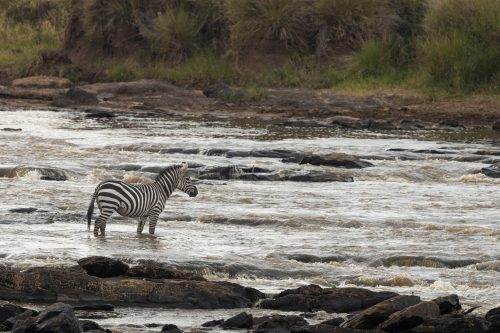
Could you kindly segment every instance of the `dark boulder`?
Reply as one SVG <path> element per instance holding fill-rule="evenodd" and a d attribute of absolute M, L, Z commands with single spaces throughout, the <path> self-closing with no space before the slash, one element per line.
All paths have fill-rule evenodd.
<path fill-rule="evenodd" d="M 324 165 L 328 166 L 348 168 L 363 168 L 373 166 L 373 164 L 369 162 L 361 160 L 353 156 L 347 154 L 341 153 L 330 153 L 328 154 L 318 155 L 314 155 L 303 156 L 299 163 L 300 164 Z"/>
<path fill-rule="evenodd" d="M 495 333 L 499 331 L 490 331 L 492 326 L 490 322 L 483 318 L 472 316 L 443 315 L 438 317 L 428 319 L 425 322 L 418 326 L 409 330 L 409 332 L 416 333 Z"/>
<path fill-rule="evenodd" d="M 90 275 L 99 277 L 103 278 L 112 277 L 123 275 L 129 270 L 129 266 L 121 261 L 115 259 L 99 256 L 93 256 L 78 260 L 79 266 L 83 268 Z"/>
<path fill-rule="evenodd" d="M 31 320 L 31 318 L 37 316 L 39 312 L 32 310 L 27 310 L 23 312 L 8 319 L 1 324 L 0 327 L 3 330 L 7 330 L 11 331 L 14 326 L 27 321 L 27 320 Z"/>
<path fill-rule="evenodd" d="M 323 288 L 313 285 L 295 289 L 287 290 L 283 292 L 271 299 L 264 300 L 258 305 L 262 308 L 286 311 L 297 311 L 310 312 L 323 310 L 323 311 L 335 313 L 357 311 L 365 309 L 385 300 L 398 295 L 391 292 L 374 292 L 366 289 L 358 288 Z"/>
<path fill-rule="evenodd" d="M 384 331 L 391 332 L 399 332 L 413 328 L 418 326 L 428 319 L 436 317 L 440 315 L 440 310 L 438 305 L 432 301 L 425 301 L 406 308 L 400 311 L 396 312 L 389 316 L 389 318 L 379 325 L 379 328 Z"/>
<path fill-rule="evenodd" d="M 245 313 L 247 312 L 243 312 L 226 320 L 220 325 L 223 328 L 251 328 L 253 325 L 253 316 L 250 314 Z"/>
<path fill-rule="evenodd" d="M 171 324 L 167 324 L 162 327 L 161 333 L 183 333 L 183 331 L 179 329 L 176 325 Z"/>
<path fill-rule="evenodd" d="M 292 330 L 291 333 L 383 333 L 382 331 L 376 330 L 364 330 L 332 326 L 323 324 L 319 324 L 315 325 L 309 325 L 301 327 L 302 328 Z"/>
<path fill-rule="evenodd" d="M 254 330 L 255 333 L 285 333 L 298 329 L 309 324 L 304 318 L 294 315 L 271 315 L 269 316 L 255 318 L 254 322 L 256 326 Z"/>
<path fill-rule="evenodd" d="M 483 168 L 481 170 L 481 172 L 485 175 L 492 178 L 500 178 L 500 163 L 497 163 L 490 166 L 491 167 Z"/>
<path fill-rule="evenodd" d="M 201 325 L 203 327 L 213 327 L 218 326 L 224 322 L 223 318 L 218 320 L 213 320 L 206 322 Z"/>
<path fill-rule="evenodd" d="M 451 294 L 451 295 L 439 297 L 433 300 L 439 307 L 441 315 L 446 314 L 448 314 L 459 310 L 462 308 L 460 303 L 459 298 L 456 294 Z"/>
<path fill-rule="evenodd" d="M 383 120 L 370 120 L 368 128 L 372 131 L 382 131 L 397 130 L 398 128 L 396 125 L 389 121 Z"/>
<path fill-rule="evenodd" d="M 497 121 L 493 123 L 492 128 L 495 131 L 500 131 L 500 120 L 497 120 Z"/>
<path fill-rule="evenodd" d="M 98 105 L 98 99 L 96 94 L 89 92 L 79 88 L 71 88 L 66 93 L 54 97 L 51 104 L 57 107 L 66 107 L 80 105 Z"/>
<path fill-rule="evenodd" d="M 12 323 L 7 321 L 10 319 L 23 313 L 29 309 L 12 304 L 8 303 L 0 306 L 0 331 L 6 330 L 10 330 L 12 327 Z"/>
<path fill-rule="evenodd" d="M 113 113 L 102 109 L 89 109 L 85 110 L 85 114 L 86 112 L 85 118 L 95 119 L 104 118 L 111 118 L 116 117 L 116 114 Z"/>
<path fill-rule="evenodd" d="M 321 322 L 320 324 L 324 325 L 328 325 L 337 327 L 342 325 L 345 321 L 345 319 L 341 317 L 337 317 Z"/>
<path fill-rule="evenodd" d="M 417 296 L 400 295 L 383 301 L 361 312 L 345 323 L 343 326 L 360 329 L 373 329 L 386 320 L 391 315 L 396 312 L 416 304 L 420 302 L 420 298 Z"/>
<path fill-rule="evenodd" d="M 79 320 L 79 322 L 82 332 L 102 333 L 111 333 L 111 331 L 107 329 L 105 329 L 95 322 L 90 320 Z"/>
<path fill-rule="evenodd" d="M 28 317 L 24 320 L 19 320 L 15 322 L 12 328 L 12 333 L 78 333 L 82 332 L 78 319 L 75 317 L 72 306 L 62 303 L 56 303 L 51 305 L 37 315 Z"/>

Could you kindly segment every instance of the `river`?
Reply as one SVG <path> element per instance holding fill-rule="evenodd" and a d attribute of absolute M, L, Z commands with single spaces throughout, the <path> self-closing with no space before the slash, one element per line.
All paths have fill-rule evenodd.
<path fill-rule="evenodd" d="M 311 283 L 327 286 L 358 286 L 401 293 L 414 293 L 426 299 L 456 292 L 466 305 L 481 305 L 486 310 L 500 303 L 500 179 L 489 178 L 477 171 L 500 159 L 500 135 L 490 132 L 471 131 L 449 132 L 388 132 L 346 131 L 330 128 L 288 128 L 255 120 L 193 119 L 152 114 L 145 116 L 124 113 L 109 119 L 86 118 L 86 113 L 72 111 L 2 110 L 0 114 L 0 128 L 18 128 L 22 131 L 0 131 L 0 234 L 0 264 L 24 268 L 43 265 L 74 265 L 77 259 L 92 255 L 114 256 L 133 264 L 143 259 L 150 259 L 201 272 L 207 279 L 232 281 L 270 293 Z M 326 170 L 332 167 L 284 163 L 277 158 L 208 156 L 201 152 L 212 148 L 231 149 L 240 151 L 282 149 L 318 153 L 341 152 L 357 156 L 374 164 L 369 168 L 338 171 L 354 178 L 354 182 L 321 182 L 206 180 L 197 182 L 199 194 L 195 199 L 177 191 L 170 198 L 158 224 L 155 236 L 136 235 L 136 220 L 116 216 L 108 224 L 105 238 L 95 236 L 87 231 L 85 216 L 94 188 L 101 180 L 114 179 L 146 183 L 154 173 L 141 171 L 185 161 L 193 165 L 240 165 L 278 170 Z M 117 316 L 98 321 L 109 327 L 134 322 L 136 331 L 149 331 L 143 324 L 172 322 L 182 327 L 195 327 L 208 320 L 222 318 L 239 311 L 192 311 L 120 308 Z M 199 149 L 199 154 L 166 154 L 163 150 L 172 148 Z M 68 180 L 64 181 L 44 181 L 47 170 Z M 14 174 L 7 174 L 16 166 L 24 166 Z"/>

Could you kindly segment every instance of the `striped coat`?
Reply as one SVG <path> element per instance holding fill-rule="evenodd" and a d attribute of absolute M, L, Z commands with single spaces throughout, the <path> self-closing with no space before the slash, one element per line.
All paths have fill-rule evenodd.
<path fill-rule="evenodd" d="M 161 171 L 153 184 L 131 184 L 119 181 L 106 181 L 99 184 L 93 194 L 87 213 L 88 227 L 90 231 L 92 213 L 94 208 L 95 201 L 100 211 L 100 216 L 96 219 L 94 227 L 94 235 L 97 236 L 100 229 L 101 235 L 105 235 L 106 221 L 116 212 L 123 216 L 132 217 L 139 217 L 139 222 L 137 232 L 142 233 L 145 223 L 149 217 L 149 233 L 154 234 L 159 215 L 163 210 L 167 200 L 176 188 L 186 193 L 191 197 L 195 197 L 198 193 L 197 189 L 191 182 L 190 178 L 186 176 L 187 164 L 169 166 Z"/>

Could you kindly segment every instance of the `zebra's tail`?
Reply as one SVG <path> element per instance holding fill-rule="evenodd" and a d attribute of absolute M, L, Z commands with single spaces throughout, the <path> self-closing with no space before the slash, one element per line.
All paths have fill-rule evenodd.
<path fill-rule="evenodd" d="M 94 208 L 94 204 L 96 196 L 96 193 L 94 193 L 91 200 L 90 204 L 88 208 L 87 215 L 86 214 L 88 225 L 88 230 L 90 231 L 91 224 L 91 220 Z"/>

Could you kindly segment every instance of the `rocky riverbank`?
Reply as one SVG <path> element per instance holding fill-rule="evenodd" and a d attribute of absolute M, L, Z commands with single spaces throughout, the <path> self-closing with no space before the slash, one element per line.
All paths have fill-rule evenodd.
<path fill-rule="evenodd" d="M 490 309 L 484 317 L 472 314 L 473 308 L 463 310 L 457 295 L 447 295 L 426 301 L 415 295 L 399 295 L 395 293 L 349 287 L 339 288 L 322 288 L 316 285 L 310 285 L 284 291 L 275 295 L 267 295 L 255 289 L 228 282 L 208 281 L 197 273 L 169 267 L 157 262 L 149 262 L 131 267 L 125 263 L 111 258 L 101 257 L 89 257 L 78 260 L 78 267 L 40 267 L 21 271 L 4 267 L 0 269 L 0 299 L 24 303 L 31 302 L 55 303 L 39 311 L 6 302 L 0 305 L 0 329 L 20 333 L 31 332 L 111 332 L 96 323 L 83 319 L 82 311 L 97 311 L 112 312 L 116 306 L 121 305 L 187 309 L 248 308 L 272 309 L 275 313 L 260 317 L 244 312 L 230 318 L 215 318 L 199 327 L 193 327 L 191 332 L 209 331 L 213 329 L 245 329 L 258 333 L 294 332 L 298 333 L 323 332 L 355 333 L 372 332 L 456 333 L 461 332 L 495 333 L 500 329 L 500 308 Z M 182 332 L 177 326 L 165 323 L 160 332 Z M 328 320 L 320 321 L 318 314 L 327 312 L 333 316 Z"/>
<path fill-rule="evenodd" d="M 458 130 L 470 127 L 480 127 L 500 131 L 500 101 L 491 99 L 480 101 L 473 99 L 435 102 L 431 102 L 418 98 L 394 94 L 382 93 L 366 96 L 353 96 L 326 91 L 313 91 L 301 89 L 268 89 L 266 94 L 257 99 L 251 98 L 246 90 L 227 87 L 211 87 L 202 91 L 179 87 L 162 80 L 144 80 L 133 82 L 81 84 L 75 86 L 67 79 L 40 76 L 13 80 L 9 85 L 0 86 L 0 105 L 4 108 L 46 108 L 50 109 L 71 108 L 89 111 L 89 117 L 110 117 L 115 112 L 127 111 L 185 116 L 204 116 L 264 119 L 283 126 L 296 127 L 328 127 L 353 129 L 407 131 L 427 129 L 432 130 Z"/>

